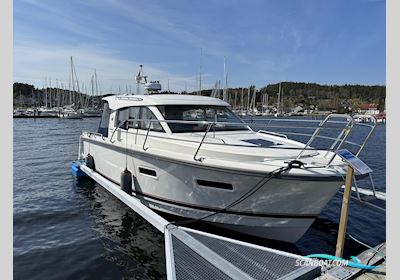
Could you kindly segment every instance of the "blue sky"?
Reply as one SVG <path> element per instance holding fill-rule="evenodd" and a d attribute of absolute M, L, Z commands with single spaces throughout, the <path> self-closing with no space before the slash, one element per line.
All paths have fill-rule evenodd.
<path fill-rule="evenodd" d="M 89 86 L 91 76 L 96 67 L 102 93 L 112 91 L 116 93 L 136 88 L 134 80 L 139 64 L 143 64 L 145 73 L 153 80 L 160 80 L 165 90 L 169 81 L 170 89 L 178 91 L 187 88 L 189 92 L 197 89 L 200 60 L 200 49 L 202 49 L 202 88 L 212 87 L 217 79 L 223 81 L 223 63 L 226 56 L 229 86 L 233 87 L 255 85 L 259 88 L 269 83 L 284 81 L 316 82 L 322 84 L 353 84 L 384 85 L 386 77 L 385 1 L 375 0 L 308 0 L 238 1 L 234 0 L 220 1 L 205 0 L 201 1 L 175 0 L 162 1 L 84 0 L 14 0 L 14 81 L 32 83 L 39 88 L 45 85 L 45 77 L 55 85 L 57 81 L 68 85 L 69 57 L 73 55 L 79 81 Z"/>

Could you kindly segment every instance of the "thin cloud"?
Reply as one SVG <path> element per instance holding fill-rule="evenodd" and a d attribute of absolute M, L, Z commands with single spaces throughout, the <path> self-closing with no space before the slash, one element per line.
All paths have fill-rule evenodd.
<path fill-rule="evenodd" d="M 70 70 L 70 56 L 73 56 L 77 74 L 80 81 L 88 85 L 96 67 L 102 92 L 109 92 L 112 88 L 114 92 L 119 87 L 125 90 L 126 86 L 134 89 L 134 77 L 137 73 L 140 62 L 124 59 L 117 54 L 105 49 L 99 48 L 92 45 L 85 45 L 72 47 L 67 45 L 52 45 L 40 44 L 30 41 L 23 41 L 15 44 L 14 51 L 14 81 L 23 81 L 30 82 L 39 87 L 44 86 L 45 76 L 54 82 L 57 80 L 61 83 L 68 85 Z M 193 86 L 195 77 L 170 73 L 162 69 L 144 64 L 144 70 L 151 80 L 158 80 L 162 82 L 164 89 L 166 89 L 168 80 L 170 85 L 171 90 L 181 91 L 185 89 L 185 81 L 188 86 Z"/>
<path fill-rule="evenodd" d="M 242 2 L 233 0 L 229 1 L 190 2 L 178 0 L 164 1 L 143 1 L 139 3 L 119 0 L 72 0 L 64 2 L 45 0 L 14 0 L 14 13 L 15 79 L 35 80 L 35 84 L 44 84 L 44 76 L 66 80 L 69 72 L 69 56 L 73 55 L 76 61 L 78 75 L 89 82 L 94 67 L 98 69 L 99 76 L 104 82 L 104 90 L 117 89 L 133 83 L 133 76 L 137 71 L 138 64 L 144 64 L 146 73 L 153 79 L 161 80 L 165 89 L 169 80 L 171 90 L 188 89 L 194 91 L 198 86 L 200 47 L 203 51 L 203 85 L 212 85 L 217 80 L 223 80 L 223 57 L 228 60 L 229 86 L 240 86 L 257 83 L 261 87 L 267 82 L 276 82 L 285 79 L 315 82 L 342 83 L 374 83 L 384 80 L 385 53 L 384 48 L 384 5 L 362 5 L 358 2 L 336 1 L 323 4 L 315 1 L 307 1 L 290 3 L 270 1 L 254 1 L 251 5 L 243 6 Z"/>

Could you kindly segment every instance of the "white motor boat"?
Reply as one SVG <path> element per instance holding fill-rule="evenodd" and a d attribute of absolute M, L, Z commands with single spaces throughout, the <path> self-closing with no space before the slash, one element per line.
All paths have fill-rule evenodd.
<path fill-rule="evenodd" d="M 13 113 L 13 117 L 17 117 L 24 116 L 28 115 L 26 113 L 26 109 L 21 108 L 18 108 L 14 109 Z"/>
<path fill-rule="evenodd" d="M 57 118 L 57 117 L 59 113 L 59 108 L 50 108 L 42 107 L 37 110 L 38 112 L 38 116 L 43 117 L 52 117 Z"/>
<path fill-rule="evenodd" d="M 102 110 L 98 108 L 93 107 L 91 108 L 84 108 L 86 109 L 82 110 L 82 113 L 85 118 L 90 117 L 101 117 L 102 115 Z"/>
<path fill-rule="evenodd" d="M 72 108 L 63 108 L 59 113 L 58 117 L 62 119 L 82 119 L 83 117 L 82 111 L 80 110 L 76 110 Z"/>
<path fill-rule="evenodd" d="M 243 117 L 247 116 L 247 113 L 244 111 L 240 111 L 238 114 L 238 116 Z"/>
<path fill-rule="evenodd" d="M 232 112 L 229 104 L 219 99 L 201 96 L 165 94 L 154 94 L 150 95 L 112 96 L 103 98 L 104 104 L 103 115 L 97 132 L 83 132 L 80 138 L 79 154 L 81 159 L 91 157 L 94 162 L 92 168 L 97 172 L 114 183 L 121 184 L 121 172 L 128 170 L 132 175 L 133 186 L 132 195 L 141 199 L 143 203 L 153 209 L 178 216 L 209 223 L 214 225 L 250 235 L 289 242 L 296 242 L 307 230 L 325 206 L 341 187 L 347 168 L 344 162 L 331 150 L 319 150 L 311 147 L 312 139 L 306 144 L 289 139 L 286 135 L 263 130 L 257 131 L 252 129 Z M 347 124 L 341 136 L 347 135 L 353 119 L 347 115 L 334 115 L 333 117 L 343 117 Z M 337 149 L 343 141 L 337 138 Z M 329 123 L 329 116 L 322 124 Z M 316 128 L 321 130 L 321 125 Z"/>

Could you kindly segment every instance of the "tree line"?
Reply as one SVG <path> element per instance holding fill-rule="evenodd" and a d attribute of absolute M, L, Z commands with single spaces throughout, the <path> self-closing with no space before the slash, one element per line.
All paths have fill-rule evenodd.
<path fill-rule="evenodd" d="M 383 110 L 385 105 L 386 90 L 386 86 L 378 85 L 371 86 L 363 85 L 322 85 L 315 83 L 293 82 L 281 82 L 281 98 L 284 108 L 292 108 L 299 105 L 307 108 L 312 105 L 317 107 L 321 110 L 334 110 L 341 112 L 347 108 L 356 109 L 363 103 L 374 103 L 378 105 L 378 109 Z M 44 98 L 44 90 L 36 88 L 32 85 L 24 83 L 14 83 L 13 88 L 14 105 L 19 106 L 32 104 L 36 101 Z M 269 100 L 269 105 L 272 106 L 277 103 L 279 87 L 279 83 L 274 84 L 269 84 L 261 88 L 256 90 L 256 101 L 258 105 L 262 102 L 264 94 L 268 94 Z M 240 106 L 242 95 L 245 102 L 249 98 L 248 93 L 254 95 L 255 85 L 249 87 L 229 88 L 228 91 L 230 104 L 236 102 L 235 106 Z M 202 90 L 201 95 L 211 96 L 212 89 L 207 90 Z M 162 92 L 165 93 L 183 93 L 181 92 Z M 197 92 L 192 92 L 191 94 L 197 94 Z M 101 99 L 100 96 L 95 98 Z"/>

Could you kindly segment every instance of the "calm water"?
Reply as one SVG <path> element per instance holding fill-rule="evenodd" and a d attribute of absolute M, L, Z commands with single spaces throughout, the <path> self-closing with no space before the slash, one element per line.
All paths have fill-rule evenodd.
<path fill-rule="evenodd" d="M 92 181 L 88 180 L 78 182 L 70 173 L 70 163 L 77 158 L 78 141 L 81 130 L 96 130 L 99 119 L 70 120 L 48 119 L 14 119 L 14 279 L 156 279 L 165 278 L 165 263 L 163 235 L 105 190 Z M 341 195 L 336 195 L 302 239 L 293 245 L 261 240 L 255 240 L 260 244 L 304 255 L 311 253 L 334 253 L 341 203 Z M 348 233 L 371 245 L 376 245 L 385 240 L 385 215 L 352 202 L 350 206 Z M 379 127 L 361 157 L 374 171 L 374 177 L 377 188 L 385 189 L 385 125 Z M 365 249 L 348 238 L 346 242 L 345 256 L 356 254 Z M 202 225 L 192 225 L 198 228 Z M 244 236 L 235 236 L 244 239 Z"/>

